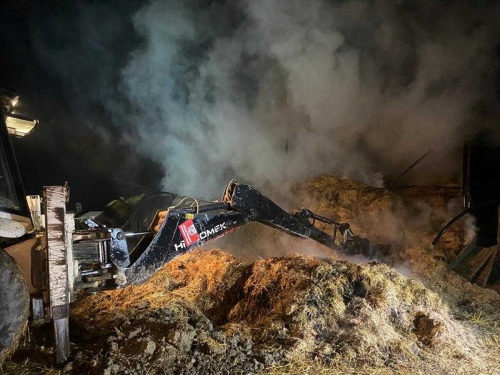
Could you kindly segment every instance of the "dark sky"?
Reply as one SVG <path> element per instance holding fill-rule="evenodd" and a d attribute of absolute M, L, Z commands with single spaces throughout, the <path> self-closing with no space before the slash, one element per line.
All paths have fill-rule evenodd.
<path fill-rule="evenodd" d="M 0 7 L 0 47 L 2 51 L 0 78 L 0 85 L 15 88 L 20 96 L 20 102 L 16 112 L 39 119 L 41 125 L 25 139 L 13 141 L 19 165 L 27 194 L 38 194 L 44 185 L 63 184 L 66 180 L 70 184 L 72 202 L 81 201 L 86 209 L 100 206 L 118 197 L 148 191 L 132 184 L 144 186 L 150 189 L 158 189 L 162 173 L 159 165 L 138 153 L 133 146 L 122 141 L 120 132 L 111 126 L 104 126 L 110 133 L 105 140 L 93 127 L 93 123 L 105 124 L 111 121 L 98 102 L 90 100 L 84 93 L 86 82 L 91 82 L 99 72 L 86 69 L 83 60 L 81 67 L 69 66 L 65 68 L 81 76 L 82 92 L 66 86 L 41 57 L 40 47 L 55 51 L 78 45 L 78 30 L 72 30 L 71 24 L 78 20 L 80 6 L 88 5 L 81 1 L 2 1 Z M 131 24 L 124 24 L 119 26 L 123 33 L 123 46 L 112 45 L 116 58 L 116 66 L 102 68 L 119 71 L 121 61 L 136 42 Z M 116 12 L 123 12 L 121 20 L 127 20 L 136 7 L 130 1 L 126 10 L 116 2 Z M 91 50 L 82 44 L 82 59 L 92 59 Z"/>
<path fill-rule="evenodd" d="M 176 192 L 197 195 L 221 191 L 228 178 L 244 176 L 259 187 L 306 179 L 310 174 L 338 173 L 376 184 L 378 179 L 389 180 L 430 148 L 435 150 L 422 166 L 414 182 L 457 182 L 460 162 L 458 154 L 463 141 L 486 129 L 498 136 L 499 57 L 500 33 L 497 2 L 490 1 L 404 1 L 394 2 L 313 0 L 307 8 L 281 0 L 228 2 L 222 1 L 50 1 L 2 0 L 0 6 L 1 86 L 16 88 L 21 98 L 17 112 L 40 119 L 40 126 L 32 135 L 14 143 L 27 194 L 38 194 L 44 185 L 70 183 L 73 203 L 80 200 L 86 209 L 102 205 L 117 197 L 140 193 L 146 189 L 161 190 L 164 185 Z"/>

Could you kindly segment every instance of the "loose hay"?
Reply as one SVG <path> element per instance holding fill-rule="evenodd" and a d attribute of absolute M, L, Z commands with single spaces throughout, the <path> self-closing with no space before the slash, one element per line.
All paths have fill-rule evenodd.
<path fill-rule="evenodd" d="M 139 372 L 145 369 L 170 373 L 226 373 L 262 371 L 266 367 L 273 371 L 301 360 L 314 362 L 323 369 L 333 369 L 340 364 L 355 369 L 402 369 L 446 374 L 452 369 L 458 372 L 470 369 L 488 372 L 479 351 L 480 345 L 471 331 L 452 319 L 448 308 L 437 295 L 423 286 L 420 282 L 408 279 L 384 264 L 357 265 L 346 261 L 299 256 L 261 260 L 246 266 L 230 255 L 218 250 L 198 251 L 182 256 L 162 269 L 149 283 L 89 297 L 79 302 L 73 310 L 74 322 L 91 335 L 87 340 L 95 340 L 96 327 L 100 324 L 99 332 L 108 327 L 101 339 L 108 354 L 91 354 L 95 361 L 94 369 L 116 373 L 132 368 Z M 89 357 L 82 357 L 74 362 L 81 367 Z"/>
<path fill-rule="evenodd" d="M 378 258 L 393 265 L 404 264 L 400 269 L 420 281 L 408 279 L 386 264 L 372 263 L 360 265 L 347 261 L 304 256 L 276 257 L 247 264 L 220 250 L 205 251 L 197 250 L 182 256 L 169 263 L 145 284 L 85 297 L 72 306 L 72 331 L 76 354 L 71 364 L 73 373 L 138 374 L 232 374 L 236 373 L 301 374 L 429 374 L 498 374 L 500 299 L 495 291 L 478 288 L 447 269 L 446 264 L 463 246 L 464 226 L 453 226 L 436 249 L 429 248 L 430 241 L 444 223 L 460 209 L 460 196 L 456 190 L 439 187 L 417 187 L 387 191 L 373 188 L 355 181 L 333 177 L 323 177 L 295 187 L 296 196 L 318 203 L 311 209 L 337 220 L 350 222 L 357 234 L 368 237 L 376 245 Z M 18 369 L 13 362 L 5 364 L 15 374 Z M 301 242 L 292 248 L 300 253 Z"/>

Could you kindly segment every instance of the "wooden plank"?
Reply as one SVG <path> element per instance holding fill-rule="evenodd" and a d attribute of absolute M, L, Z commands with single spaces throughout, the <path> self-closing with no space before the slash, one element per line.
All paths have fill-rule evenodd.
<path fill-rule="evenodd" d="M 470 279 L 468 280 L 472 280 L 485 265 L 488 261 L 494 252 L 495 254 L 496 252 L 496 246 L 488 248 L 482 248 L 481 250 L 478 254 L 471 262 L 471 268 Z"/>
<path fill-rule="evenodd" d="M 68 323 L 69 309 L 69 291 L 66 240 L 66 207 L 67 188 L 63 186 L 50 186 L 44 188 L 47 250 L 48 265 L 50 312 L 54 327 L 56 363 L 64 363 L 69 357 L 70 352 L 69 341 L 69 327 Z"/>
<path fill-rule="evenodd" d="M 476 284 L 482 287 L 485 287 L 491 274 L 495 261 L 497 253 L 497 247 L 495 246 L 492 251 L 489 258 L 488 262 L 482 271 L 479 275 L 476 281 Z"/>

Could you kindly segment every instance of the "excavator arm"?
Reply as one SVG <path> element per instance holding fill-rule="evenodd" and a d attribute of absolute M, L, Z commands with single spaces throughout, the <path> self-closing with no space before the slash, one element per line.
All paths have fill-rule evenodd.
<path fill-rule="evenodd" d="M 164 265 L 176 257 L 193 249 L 225 235 L 253 221 L 284 231 L 290 235 L 305 239 L 310 238 L 330 248 L 349 253 L 362 253 L 368 256 L 372 256 L 372 250 L 368 240 L 353 235 L 348 224 L 336 222 L 303 209 L 288 213 L 251 186 L 231 181 L 226 188 L 221 202 L 200 202 L 192 198 L 176 199 L 180 202 L 163 210 L 158 210 L 148 230 L 136 233 L 125 231 L 119 228 L 109 229 L 96 226 L 92 231 L 99 233 L 100 241 L 108 241 L 108 246 L 101 246 L 107 252 L 98 258 L 108 262 L 104 274 L 95 268 L 89 271 L 82 271 L 81 284 L 83 288 L 98 289 L 107 289 L 145 282 Z M 318 221 L 332 228 L 331 234 L 326 233 L 315 225 Z M 140 238 L 129 251 L 132 238 Z"/>
<path fill-rule="evenodd" d="M 69 302 L 73 301 L 77 291 L 84 290 L 90 293 L 121 288 L 127 285 L 143 283 L 153 276 L 162 266 L 183 253 L 223 236 L 253 221 L 284 231 L 290 235 L 305 239 L 310 238 L 330 248 L 349 253 L 362 253 L 371 257 L 372 251 L 368 240 L 353 235 L 348 224 L 336 222 L 303 209 L 288 213 L 251 186 L 231 181 L 226 188 L 221 201 L 208 202 L 166 193 L 134 197 L 127 200 L 121 198 L 110 203 L 102 212 L 94 214 L 88 213 L 75 219 L 72 213 L 66 213 L 65 206 L 69 191 L 67 186 L 54 186 L 44 188 L 47 246 L 31 249 L 32 270 L 39 271 L 33 273 L 32 284 L 40 292 L 33 299 L 34 316 L 53 318 L 54 329 L 55 357 L 57 363 L 64 363 L 70 355 L 69 326 Z M 322 223 L 321 229 L 314 224 Z M 322 229 L 329 227 L 328 233 Z"/>

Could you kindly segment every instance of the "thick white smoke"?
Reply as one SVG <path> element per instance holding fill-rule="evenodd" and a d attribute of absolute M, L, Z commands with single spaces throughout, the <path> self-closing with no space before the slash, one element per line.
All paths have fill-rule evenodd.
<path fill-rule="evenodd" d="M 497 14 L 490 9 L 478 9 L 472 15 L 459 6 L 443 6 L 438 2 L 421 3 L 351 1 L 347 2 L 284 0 L 252 0 L 229 4 L 213 3 L 203 8 L 188 2 L 174 1 L 155 1 L 145 6 L 134 15 L 133 22 L 138 34 L 143 38 L 140 48 L 134 51 L 122 72 L 120 88 L 129 102 L 128 110 L 116 119 L 118 123 L 126 122 L 137 130 L 131 140 L 165 167 L 164 186 L 166 190 L 207 197 L 220 194 L 227 180 L 238 177 L 258 186 L 297 181 L 317 174 L 336 173 L 377 185 L 380 174 L 387 176 L 399 172 L 430 148 L 434 150 L 418 174 L 434 181 L 450 180 L 460 165 L 457 151 L 464 139 L 477 131 L 478 126 L 470 121 L 471 109 L 488 90 L 487 84 L 494 59 L 495 30 L 491 27 Z"/>
<path fill-rule="evenodd" d="M 124 151 L 132 146 L 164 167 L 163 189 L 185 195 L 217 199 L 228 180 L 238 178 L 259 188 L 287 210 L 297 203 L 283 198 L 288 190 L 283 187 L 316 175 L 337 174 L 378 185 L 391 180 L 426 151 L 433 150 L 401 183 L 446 183 L 460 179 L 461 143 L 486 127 L 498 126 L 498 117 L 499 7 L 492 2 L 397 1 L 259 0 L 218 1 L 212 0 L 150 0 L 144 5 L 113 0 L 102 2 L 83 2 L 70 9 L 50 9 L 49 15 L 30 25 L 40 62 L 49 73 L 59 78 L 71 118 L 58 127 L 71 140 L 70 149 L 78 148 L 89 171 L 102 170 L 103 174 L 140 185 L 151 183 L 140 179 L 149 169 Z M 228 247 L 267 257 L 281 249 L 319 254 L 325 249 L 305 248 L 292 238 L 278 238 L 276 231 L 261 232 L 249 226 L 232 239 L 227 235 Z M 413 235 L 429 222 L 428 207 L 418 217 L 407 211 L 369 218 L 386 236 L 381 239 L 384 243 L 406 243 L 417 241 Z M 80 133 L 92 131 L 108 145 L 98 148 L 73 136 L 74 129 L 81 126 Z M 65 138 L 50 137 L 54 147 Z"/>

